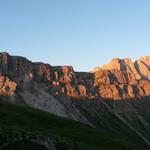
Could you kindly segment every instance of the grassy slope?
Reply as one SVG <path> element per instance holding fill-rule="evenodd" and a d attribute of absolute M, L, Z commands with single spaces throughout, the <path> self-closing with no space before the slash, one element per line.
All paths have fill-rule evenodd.
<path fill-rule="evenodd" d="M 27 141 L 20 141 L 22 142 L 18 142 L 10 144 L 4 148 L 2 149 L 5 150 L 46 150 L 48 149 L 44 149 L 46 148 L 40 145 L 34 144 Z"/>
<path fill-rule="evenodd" d="M 148 149 L 148 148 L 145 143 L 143 143 L 137 135 L 133 133 L 132 137 L 129 137 L 128 140 L 123 138 L 123 136 L 117 136 L 110 133 L 102 130 L 100 129 L 95 129 L 90 127 L 86 125 L 81 124 L 77 122 L 62 118 L 56 116 L 42 111 L 27 107 L 21 106 L 12 105 L 4 104 L 0 104 L 0 128 L 28 131 L 34 133 L 39 133 L 47 135 L 56 135 L 62 137 L 64 137 L 69 140 L 79 142 L 88 147 L 85 149 L 98 150 L 110 150 L 108 149 L 115 150 L 141 150 Z M 127 132 L 131 132 L 130 130 Z"/>

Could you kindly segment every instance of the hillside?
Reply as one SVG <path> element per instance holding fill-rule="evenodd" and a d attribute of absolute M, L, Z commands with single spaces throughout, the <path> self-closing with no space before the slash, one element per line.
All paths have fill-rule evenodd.
<path fill-rule="evenodd" d="M 23 57 L 17 56 L 12 56 L 6 52 L 0 54 L 0 103 L 4 103 L 0 105 L 0 123 L 3 133 L 2 138 L 11 140 L 17 139 L 22 139 L 22 142 L 15 144 L 9 145 L 8 149 L 13 146 L 21 145 L 24 147 L 28 146 L 42 149 L 41 144 L 48 140 L 47 147 L 54 147 L 55 150 L 58 145 L 62 146 L 60 141 L 65 141 L 64 145 L 68 144 L 74 149 L 96 149 L 94 150 L 113 148 L 116 150 L 123 149 L 130 150 L 139 149 L 149 149 L 150 141 L 150 121 L 149 117 L 150 113 L 150 77 L 150 57 L 148 56 L 142 57 L 133 63 L 129 58 L 123 59 L 115 58 L 109 63 L 101 67 L 94 69 L 93 72 L 77 72 L 70 66 L 53 66 L 39 62 L 32 62 Z M 27 141 L 30 137 L 31 141 Z M 80 147 L 75 147 L 76 144 Z"/>
<path fill-rule="evenodd" d="M 25 145 L 28 146 L 28 150 L 36 148 L 46 150 L 46 146 L 48 141 L 54 141 L 53 148 L 48 147 L 51 150 L 55 149 L 62 150 L 69 150 L 69 148 L 75 150 L 85 149 L 88 150 L 109 150 L 107 149 L 116 150 L 142 150 L 150 148 L 141 138 L 126 126 L 123 124 L 118 124 L 118 127 L 116 127 L 120 133 L 115 133 L 108 130 L 104 130 L 100 128 L 93 128 L 87 125 L 82 124 L 77 122 L 62 118 L 56 116 L 45 112 L 34 109 L 29 107 L 12 105 L 6 104 L 0 104 L 0 119 L 1 117 L 0 126 L 0 137 L 1 145 L 6 145 L 1 148 L 0 149 L 7 150 L 13 149 L 13 146 L 17 150 L 16 148 L 20 149 L 21 146 L 25 144 L 22 143 L 29 143 Z M 37 145 L 37 141 L 42 144 Z M 6 144 L 6 140 L 9 143 L 11 144 Z M 109 119 L 112 120 L 111 115 Z M 44 142 L 39 142 L 41 141 L 46 141 Z"/>

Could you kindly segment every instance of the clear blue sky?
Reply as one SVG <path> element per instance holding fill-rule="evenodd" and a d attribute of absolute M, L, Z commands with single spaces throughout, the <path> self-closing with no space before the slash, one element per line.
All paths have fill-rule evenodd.
<path fill-rule="evenodd" d="M 150 55 L 150 0 L 0 0 L 0 51 L 7 51 L 13 55 L 22 55 L 33 61 L 41 61 L 55 65 L 66 65 L 64 64 L 72 65 L 77 70 L 81 70 L 86 71 L 91 70 L 94 66 L 98 66 L 107 63 L 112 57 L 121 57 L 119 58 L 129 57 L 134 60 L 140 56 L 146 55 Z"/>

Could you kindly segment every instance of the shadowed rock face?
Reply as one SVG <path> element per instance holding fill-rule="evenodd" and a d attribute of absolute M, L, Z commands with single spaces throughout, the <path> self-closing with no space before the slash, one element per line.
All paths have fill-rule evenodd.
<path fill-rule="evenodd" d="M 129 59 L 121 59 L 115 58 L 109 63 L 100 68 L 97 68 L 93 73 L 79 72 L 75 72 L 71 66 L 51 66 L 47 64 L 41 63 L 33 63 L 25 58 L 16 56 L 11 56 L 7 53 L 0 53 L 0 74 L 1 72 L 0 80 L 1 78 L 0 87 L 0 95 L 13 95 L 17 94 L 21 90 L 25 89 L 30 90 L 30 89 L 27 85 L 33 81 L 37 83 L 37 84 L 41 83 L 45 84 L 45 88 L 47 92 L 53 96 L 66 96 L 76 98 L 85 97 L 91 99 L 99 97 L 106 98 L 114 99 L 115 100 L 133 98 L 145 96 L 150 95 L 150 89 L 149 91 L 150 83 L 150 56 L 142 57 L 134 63 Z"/>

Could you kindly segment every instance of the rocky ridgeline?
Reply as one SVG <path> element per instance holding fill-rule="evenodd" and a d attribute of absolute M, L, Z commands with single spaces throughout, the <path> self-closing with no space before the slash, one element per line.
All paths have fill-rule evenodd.
<path fill-rule="evenodd" d="M 142 57 L 134 63 L 129 59 L 114 59 L 108 64 L 100 68 L 95 69 L 92 73 L 79 72 L 75 72 L 71 66 L 51 66 L 47 64 L 41 63 L 34 63 L 30 61 L 23 57 L 11 56 L 7 53 L 0 53 L 0 95 L 16 95 L 21 88 L 25 86 L 27 82 L 31 82 L 33 81 L 37 83 L 41 83 L 45 84 L 46 89 L 51 95 L 56 96 L 67 96 L 75 98 L 80 98 L 85 97 L 91 99 L 98 97 L 108 98 L 116 100 L 140 97 L 150 95 L 150 56 Z"/>
<path fill-rule="evenodd" d="M 101 97 L 107 98 L 118 99 L 123 99 L 134 98 L 143 96 L 150 95 L 150 57 L 148 56 L 144 56 L 146 57 L 142 57 L 134 63 L 129 59 L 128 58 L 124 59 L 120 59 L 116 58 L 114 59 L 109 63 L 103 66 L 102 68 L 96 69 L 95 74 L 95 81 L 94 86 L 95 86 L 99 89 L 99 93 Z"/>
<path fill-rule="evenodd" d="M 18 92 L 16 91 L 17 86 L 19 90 L 25 83 L 26 85 L 27 80 L 30 81 L 34 80 L 38 83 L 45 83 L 49 89 L 50 94 L 54 95 L 59 95 L 61 94 L 74 97 L 82 96 L 86 96 L 87 92 L 86 88 L 82 83 L 82 79 L 80 79 L 81 81 L 79 82 L 76 76 L 76 74 L 71 66 L 51 66 L 47 64 L 41 63 L 33 63 L 25 58 L 21 57 L 13 56 L 11 56 L 7 53 L 0 53 L 0 65 L 1 81 L 0 88 L 3 89 L 0 94 L 6 94 L 6 92 L 2 92 L 5 90 L 9 93 L 10 91 L 10 95 L 13 95 Z M 9 79 L 11 80 L 7 81 L 7 86 L 5 86 L 5 79 L 11 78 Z"/>

